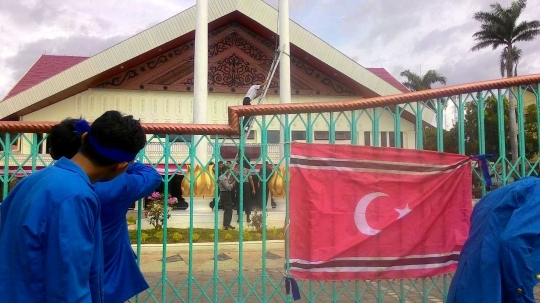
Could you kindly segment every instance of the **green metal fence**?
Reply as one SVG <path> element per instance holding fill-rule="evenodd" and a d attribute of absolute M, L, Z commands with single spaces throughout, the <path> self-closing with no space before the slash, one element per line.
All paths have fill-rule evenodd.
<path fill-rule="evenodd" d="M 518 178 L 538 174 L 538 154 L 540 147 L 540 112 L 536 110 L 540 104 L 540 83 L 521 83 L 511 89 L 498 82 L 485 85 L 481 90 L 476 86 L 440 90 L 427 94 L 411 94 L 416 100 L 407 99 L 391 101 L 382 100 L 381 106 L 367 108 L 359 102 L 357 108 L 330 112 L 318 108 L 292 113 L 279 113 L 256 116 L 255 128 L 260 144 L 245 145 L 245 133 L 236 138 L 214 134 L 194 135 L 175 130 L 168 134 L 149 134 L 147 147 L 139 155 L 139 161 L 153 165 L 163 173 L 163 191 L 165 196 L 181 187 L 181 194 L 187 203 L 187 208 L 170 210 L 166 203 L 164 223 L 159 245 L 149 245 L 142 242 L 149 242 L 143 201 L 137 202 L 135 251 L 151 288 L 130 301 L 138 302 L 289 302 L 293 299 L 285 293 L 285 266 L 288 261 L 288 233 L 280 235 L 287 216 L 289 142 L 296 140 L 317 143 L 366 145 L 429 149 L 467 154 L 494 154 L 489 166 L 494 188 L 504 185 Z M 328 282 L 299 281 L 303 302 L 444 302 L 452 274 L 422 279 Z M 262 208 L 262 230 L 254 235 L 244 216 L 240 216 L 236 231 L 223 231 L 221 224 L 222 210 L 209 208 L 208 204 L 217 194 L 217 166 L 211 164 L 228 160 L 237 163 L 241 171 L 248 160 L 253 178 L 260 179 L 262 200 L 267 201 L 267 187 L 278 207 Z M 40 133 L 8 133 L 12 128 L 0 124 L 0 131 L 4 131 L 0 144 L 3 151 L 0 160 L 3 165 L 1 178 L 5 198 L 13 181 L 52 163 L 47 152 L 47 136 Z M 519 157 L 512 163 L 509 145 L 507 106 L 509 96 L 516 100 Z M 487 192 L 479 167 L 474 166 L 474 195 L 478 198 Z M 169 232 L 177 225 L 187 226 L 185 244 L 172 244 L 181 236 Z M 170 186 L 176 175 L 183 177 L 181 185 Z M 237 232 L 239 242 L 227 242 L 230 237 Z M 240 190 L 240 213 L 246 199 Z M 242 183 L 244 178 L 241 173 L 237 180 Z M 242 161 L 235 161 L 236 151 Z M 205 232 L 212 235 L 204 240 Z M 267 174 L 266 169 L 272 169 L 272 174 Z M 454 114 L 448 107 L 456 108 Z M 270 166 L 262 165 L 267 160 Z"/>

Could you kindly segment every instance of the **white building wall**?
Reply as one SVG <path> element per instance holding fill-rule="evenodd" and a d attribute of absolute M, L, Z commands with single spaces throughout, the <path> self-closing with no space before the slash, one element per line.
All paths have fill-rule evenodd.
<path fill-rule="evenodd" d="M 81 116 L 92 122 L 106 110 L 117 110 L 140 119 L 144 123 L 193 123 L 193 93 L 160 91 L 139 91 L 100 89 L 90 89 L 74 96 L 22 117 L 22 121 L 60 121 L 68 117 L 77 118 Z M 208 122 L 214 124 L 228 124 L 228 107 L 242 104 L 243 95 L 235 94 L 209 93 Z M 403 147 L 408 148 L 415 148 L 414 124 L 402 118 L 401 129 L 403 133 Z M 350 99 L 350 97 L 329 97 L 293 95 L 292 103 L 339 101 Z M 358 145 L 364 145 L 364 132 L 372 132 L 372 121 L 365 112 L 358 121 Z M 314 132 L 328 130 L 329 113 L 311 114 Z M 383 110 L 379 124 L 379 132 L 394 132 L 394 119 L 389 112 Z M 302 114 L 292 123 L 292 130 L 306 130 L 307 114 Z M 350 123 L 342 114 L 335 126 L 336 131 L 351 131 Z M 279 104 L 279 95 L 267 95 L 265 104 Z M 256 138 L 246 142 L 251 143 L 257 143 L 261 141 L 261 134 L 258 126 L 254 126 Z M 30 154 L 30 146 L 28 142 L 22 142 L 20 152 L 24 154 Z M 270 123 L 269 130 L 279 130 L 279 122 L 275 119 Z M 349 144 L 351 140 L 336 140 L 336 144 Z M 314 142 L 329 142 L 326 140 L 314 140 Z M 294 115 L 289 117 L 292 121 Z M 334 113 L 334 118 L 339 114 Z M 267 117 L 268 122 L 272 117 Z"/>

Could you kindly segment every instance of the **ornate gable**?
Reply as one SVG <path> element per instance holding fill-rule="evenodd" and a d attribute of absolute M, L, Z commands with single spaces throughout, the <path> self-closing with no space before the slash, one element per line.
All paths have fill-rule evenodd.
<path fill-rule="evenodd" d="M 209 91 L 213 93 L 227 93 L 244 92 L 254 83 L 260 83 L 265 80 L 269 72 L 274 56 L 274 45 L 237 23 L 231 23 L 214 31 L 209 34 L 209 58 L 208 83 Z M 166 90 L 185 92 L 193 90 L 194 64 L 194 40 L 152 59 L 134 68 L 113 77 L 97 85 L 98 88 L 122 89 L 142 89 L 155 91 Z M 291 57 L 291 86 L 293 94 L 308 95 L 343 96 L 359 95 L 335 80 L 312 67 L 298 58 Z M 279 94 L 279 68 L 270 84 L 269 94 Z"/>

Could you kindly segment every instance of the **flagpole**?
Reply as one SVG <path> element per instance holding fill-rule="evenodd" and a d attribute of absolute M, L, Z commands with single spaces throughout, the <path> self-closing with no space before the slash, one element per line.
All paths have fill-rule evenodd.
<path fill-rule="evenodd" d="M 193 120 L 194 124 L 207 124 L 208 73 L 208 0 L 196 0 L 196 17 L 194 63 L 194 88 L 193 111 Z M 190 151 L 191 167 L 193 173 L 198 159 L 202 164 L 202 170 L 206 169 L 206 165 L 208 160 L 208 141 L 200 135 L 194 135 L 192 144 L 195 146 L 195 158 L 192 150 Z M 204 204 L 196 202 L 191 196 L 189 208 L 191 218 L 193 218 L 194 210 L 201 211 L 198 209 L 203 209 Z M 193 221 L 190 224 L 190 234 L 189 259 L 192 260 L 193 256 L 192 242 L 193 234 Z M 193 281 L 189 278 L 188 285 L 188 302 L 192 302 L 193 298 Z M 193 270 L 192 261 L 188 269 L 188 276 L 192 277 Z M 161 291 L 165 292 L 165 288 Z"/>
<path fill-rule="evenodd" d="M 280 104 L 286 104 L 291 103 L 291 83 L 290 50 L 290 40 L 289 31 L 290 27 L 289 6 L 289 0 L 279 0 L 278 14 L 279 18 L 278 29 L 279 41 L 279 45 L 284 47 L 280 62 L 280 71 L 279 75 L 280 83 Z M 281 135 L 281 142 L 285 142 L 285 131 L 290 129 L 286 126 L 284 128 L 282 124 L 280 133 Z M 280 145 L 280 157 L 283 158 L 285 154 L 284 150 L 285 148 L 285 143 Z M 282 121 L 284 121 L 284 116 L 282 116 Z"/>
<path fill-rule="evenodd" d="M 195 39 L 194 72 L 194 89 L 193 112 L 193 124 L 207 124 L 207 114 L 208 82 L 208 0 L 197 0 L 196 5 L 196 20 Z M 200 140 L 201 136 L 195 136 L 194 144 L 196 145 L 196 155 L 199 161 L 205 166 L 208 159 L 207 140 Z M 190 164 L 195 166 L 195 163 Z"/>

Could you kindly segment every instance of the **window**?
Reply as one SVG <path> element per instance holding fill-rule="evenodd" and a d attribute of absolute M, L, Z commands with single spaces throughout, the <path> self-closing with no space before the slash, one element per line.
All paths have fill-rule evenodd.
<path fill-rule="evenodd" d="M 219 139 L 240 139 L 240 135 L 233 135 L 229 136 L 219 135 Z M 251 131 L 247 138 L 249 140 L 254 140 L 256 137 L 256 130 L 251 130 Z M 215 135 L 209 135 L 210 139 L 213 139 L 217 136 Z"/>
<path fill-rule="evenodd" d="M 267 133 L 267 143 L 270 144 L 278 144 L 280 141 L 280 130 L 268 130 Z"/>
<path fill-rule="evenodd" d="M 391 147 L 395 147 L 395 133 L 393 132 L 389 132 L 389 146 Z M 400 132 L 400 137 L 401 147 L 405 146 L 404 145 L 403 136 L 403 132 Z"/>
<path fill-rule="evenodd" d="M 306 132 L 304 131 L 291 131 L 291 139 L 292 141 L 299 140 L 306 140 Z"/>
<path fill-rule="evenodd" d="M 393 132 L 389 132 L 389 146 L 391 147 L 395 147 L 395 133 Z"/>
<path fill-rule="evenodd" d="M 380 133 L 380 147 L 395 147 L 395 133 L 393 132 L 389 132 L 383 131 L 381 132 Z M 364 131 L 364 145 L 367 146 L 371 146 L 371 132 L 366 131 L 365 133 Z M 401 141 L 401 147 L 405 146 L 403 139 L 403 132 L 400 133 Z M 336 138 L 337 136 L 337 131 L 336 133 Z"/>
<path fill-rule="evenodd" d="M 329 138 L 329 132 L 327 131 L 315 131 L 314 134 L 314 139 L 317 140 L 328 140 Z"/>
<path fill-rule="evenodd" d="M 18 134 L 19 133 L 9 133 L 10 135 L 11 146 L 11 150 L 17 149 L 19 145 L 20 139 L 14 140 Z M 0 133 L 0 141 L 1 139 L 4 143 L 5 144 L 9 142 L 5 142 L 6 138 L 6 133 Z M 2 151 L 4 150 L 2 145 L 0 143 L 0 151 Z"/>
<path fill-rule="evenodd" d="M 335 131 L 334 136 L 335 140 L 350 140 L 351 136 L 350 131 Z M 316 131 L 315 130 L 314 135 L 315 140 L 329 140 L 329 132 L 327 131 Z"/>
<path fill-rule="evenodd" d="M 383 147 L 388 147 L 387 136 L 387 132 L 380 132 L 381 139 L 380 146 Z"/>
<path fill-rule="evenodd" d="M 187 143 L 191 142 L 191 135 L 186 134 L 182 135 L 174 134 L 169 134 L 169 141 L 171 142 L 182 143 L 186 142 Z M 158 134 L 157 136 L 160 138 L 166 138 L 166 134 Z"/>
<path fill-rule="evenodd" d="M 388 134 L 389 140 L 389 146 L 391 147 L 395 147 L 395 133 L 393 132 L 389 132 L 389 136 Z M 401 147 L 405 146 L 404 145 L 403 136 L 403 132 L 400 132 L 400 137 Z"/>
<path fill-rule="evenodd" d="M 371 146 L 371 132 L 367 131 L 365 131 L 364 134 L 364 145 L 367 146 Z"/>
<path fill-rule="evenodd" d="M 47 135 L 48 134 L 40 133 L 36 133 L 36 142 L 33 143 L 39 146 L 37 148 L 39 154 L 49 154 L 50 141 Z M 29 139 L 33 138 L 33 134 L 29 134 Z M 47 139 L 44 140 L 44 137 L 47 136 Z"/>
<path fill-rule="evenodd" d="M 351 135 L 350 131 L 336 131 L 335 134 L 335 140 L 349 140 L 351 139 Z"/>

